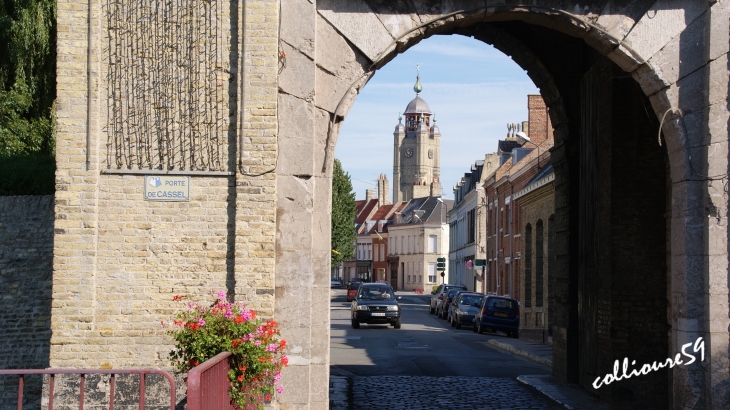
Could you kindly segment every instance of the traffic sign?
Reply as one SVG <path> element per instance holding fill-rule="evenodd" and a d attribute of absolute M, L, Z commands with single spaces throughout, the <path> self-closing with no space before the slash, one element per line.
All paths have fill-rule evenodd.
<path fill-rule="evenodd" d="M 437 258 L 437 271 L 441 271 L 441 272 L 445 271 L 446 263 L 445 258 L 441 257 L 439 258 Z"/>

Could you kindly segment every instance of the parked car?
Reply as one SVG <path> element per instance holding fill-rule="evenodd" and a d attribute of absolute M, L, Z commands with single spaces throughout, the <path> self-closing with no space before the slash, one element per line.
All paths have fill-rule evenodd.
<path fill-rule="evenodd" d="M 400 297 L 395 297 L 392 289 L 389 285 L 376 283 L 365 283 L 359 286 L 356 296 L 351 305 L 351 320 L 352 328 L 356 329 L 359 328 L 361 323 L 372 324 L 390 324 L 396 329 L 401 329 L 401 313 L 398 301 Z"/>
<path fill-rule="evenodd" d="M 357 291 L 360 286 L 363 282 L 359 281 L 355 281 L 357 282 L 349 282 L 346 287 L 347 290 L 346 299 L 349 302 L 355 299 Z"/>
<path fill-rule="evenodd" d="M 485 297 L 479 307 L 480 310 L 475 319 L 475 323 L 477 332 L 482 334 L 486 328 L 505 332 L 509 336 L 515 338 L 519 338 L 519 303 L 514 299 L 506 297 L 496 296 L 489 295 Z"/>
<path fill-rule="evenodd" d="M 342 286 L 342 284 L 340 280 L 335 279 L 331 279 L 331 288 L 341 288 Z"/>
<path fill-rule="evenodd" d="M 481 293 L 469 292 L 462 292 L 455 297 L 449 308 L 449 321 L 452 327 L 460 329 L 462 325 L 471 326 L 475 326 L 475 317 L 478 313 L 482 300 L 485 296 Z"/>
<path fill-rule="evenodd" d="M 457 288 L 461 289 L 466 290 L 466 287 L 462 285 L 445 284 L 441 284 L 436 290 L 432 292 L 432 296 L 430 302 L 429 313 L 433 314 L 435 313 L 438 301 L 443 300 L 446 294 L 450 289 Z"/>
<path fill-rule="evenodd" d="M 362 280 L 361 278 L 353 277 L 355 278 L 351 278 L 347 281 L 346 286 L 348 286 L 352 284 L 352 283 L 361 282 L 362 282 Z"/>
<path fill-rule="evenodd" d="M 466 290 L 459 288 L 453 288 L 448 291 L 443 299 L 439 300 L 437 306 L 436 311 L 436 315 L 444 320 L 447 319 L 448 315 L 449 308 L 453 300 L 458 294 L 462 292 L 466 292 Z"/>

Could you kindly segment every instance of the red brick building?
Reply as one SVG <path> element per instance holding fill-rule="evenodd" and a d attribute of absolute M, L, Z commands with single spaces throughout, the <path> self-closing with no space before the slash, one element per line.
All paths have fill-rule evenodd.
<path fill-rule="evenodd" d="M 548 164 L 550 156 L 549 149 L 553 144 L 552 130 L 546 106 L 540 95 L 528 95 L 528 121 L 511 128 L 507 138 L 499 142 L 498 151 L 501 163 L 493 175 L 488 178 L 484 184 L 486 192 L 486 215 L 487 255 L 486 278 L 483 284 L 485 293 L 507 295 L 519 300 L 520 294 L 521 233 L 520 210 L 513 200 L 514 194 L 526 186 L 541 168 Z M 518 141 L 517 134 L 520 128 L 529 137 L 529 142 Z"/>

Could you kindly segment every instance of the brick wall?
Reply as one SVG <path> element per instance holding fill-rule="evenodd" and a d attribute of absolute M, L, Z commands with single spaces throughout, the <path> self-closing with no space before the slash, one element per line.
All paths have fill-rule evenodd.
<path fill-rule="evenodd" d="M 46 368 L 49 362 L 52 261 L 53 237 L 53 196 L 13 196 L 0 198 L 0 299 L 2 303 L 0 310 L 0 326 L 2 333 L 0 340 L 0 369 L 27 368 Z M 14 407 L 17 391 L 17 377 L 1 377 L 0 382 L 0 408 Z M 26 387 L 25 402 L 29 407 L 38 408 L 40 396 L 40 378 L 28 378 Z"/>

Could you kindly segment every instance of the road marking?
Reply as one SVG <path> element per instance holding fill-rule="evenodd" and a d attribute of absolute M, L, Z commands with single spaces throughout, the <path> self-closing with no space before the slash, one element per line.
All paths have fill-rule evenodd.
<path fill-rule="evenodd" d="M 330 336 L 330 338 L 345 339 L 352 340 L 356 340 L 361 339 L 361 336 Z"/>

